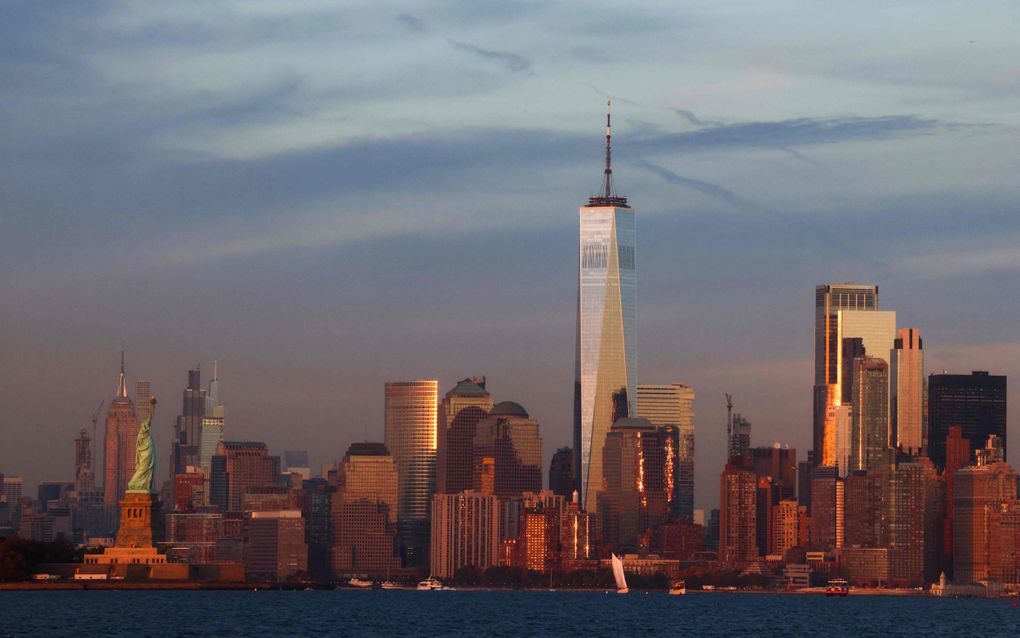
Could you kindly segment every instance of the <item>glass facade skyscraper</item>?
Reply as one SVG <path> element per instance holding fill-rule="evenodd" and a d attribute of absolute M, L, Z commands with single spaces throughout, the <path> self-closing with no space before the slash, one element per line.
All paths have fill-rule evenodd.
<path fill-rule="evenodd" d="M 658 426 L 673 425 L 679 430 L 679 445 L 676 457 L 676 489 L 674 513 L 677 517 L 688 520 L 693 520 L 694 500 L 694 468 L 695 434 L 693 403 L 695 396 L 694 389 L 682 383 L 660 385 L 639 384 L 637 388 L 637 415 Z"/>
<path fill-rule="evenodd" d="M 602 452 L 609 429 L 616 419 L 636 413 L 636 339 L 635 308 L 636 302 L 635 215 L 626 198 L 614 195 L 610 157 L 611 134 L 607 114 L 606 149 L 606 164 L 602 195 L 589 198 L 589 204 L 580 208 L 574 420 L 574 445 L 577 488 L 582 508 L 593 511 L 596 504 L 595 498 L 602 485 Z"/>

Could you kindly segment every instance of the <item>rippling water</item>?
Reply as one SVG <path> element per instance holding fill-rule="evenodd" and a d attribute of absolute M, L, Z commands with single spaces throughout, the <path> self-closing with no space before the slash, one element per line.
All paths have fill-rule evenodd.
<path fill-rule="evenodd" d="M 831 638 L 881 636 L 1015 636 L 1020 628 L 1020 608 L 1014 608 L 1009 600 L 946 599 L 863 596 L 832 599 L 814 595 L 692 594 L 680 597 L 659 593 L 622 595 L 587 592 L 503 591 L 457 591 L 431 592 L 377 591 L 98 591 L 0 592 L 0 636 L 394 636 L 399 635 L 458 636 L 825 636 Z"/>

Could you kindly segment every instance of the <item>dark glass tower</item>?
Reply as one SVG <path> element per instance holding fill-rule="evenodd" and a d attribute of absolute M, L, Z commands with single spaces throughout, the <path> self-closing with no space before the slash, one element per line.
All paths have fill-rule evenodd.
<path fill-rule="evenodd" d="M 971 450 L 983 447 L 989 435 L 998 435 L 1006 447 L 1007 379 L 1005 375 L 991 375 L 986 371 L 975 371 L 970 375 L 948 374 L 934 374 L 929 376 L 928 417 L 929 456 L 939 469 L 944 469 L 946 462 L 946 439 L 952 426 L 960 426 L 963 437 L 969 441 Z"/>

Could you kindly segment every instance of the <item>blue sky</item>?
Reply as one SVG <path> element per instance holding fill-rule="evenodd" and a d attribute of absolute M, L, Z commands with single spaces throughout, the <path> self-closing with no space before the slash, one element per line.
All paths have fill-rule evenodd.
<path fill-rule="evenodd" d="M 577 208 L 600 184 L 605 97 L 614 96 L 615 182 L 638 211 L 639 381 L 689 383 L 697 389 L 697 506 L 715 504 L 723 453 L 724 391 L 752 422 L 754 443 L 789 442 L 803 455 L 809 441 L 814 284 L 847 280 L 880 284 L 882 308 L 898 310 L 900 325 L 921 327 L 929 371 L 1020 373 L 1017 141 L 1020 52 L 1014 29 L 1020 10 L 1011 2 L 815 2 L 565 3 L 88 2 L 14 1 L 0 9 L 0 389 L 0 472 L 25 475 L 27 482 L 70 478 L 74 435 L 115 386 L 119 347 L 127 343 L 129 380 L 149 378 L 161 400 L 156 429 L 166 451 L 187 368 L 219 358 L 229 438 L 265 439 L 274 450 L 309 448 L 314 464 L 340 456 L 353 440 L 382 438 L 383 381 L 421 377 L 440 378 L 443 391 L 468 374 L 487 374 L 496 400 L 518 400 L 541 421 L 547 454 L 570 440 L 573 373 Z"/>

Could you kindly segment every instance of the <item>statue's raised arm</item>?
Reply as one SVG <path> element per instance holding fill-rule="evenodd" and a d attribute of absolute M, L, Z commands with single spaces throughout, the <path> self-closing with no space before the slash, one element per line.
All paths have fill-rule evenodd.
<path fill-rule="evenodd" d="M 153 485 L 155 470 L 155 451 L 154 444 L 150 429 L 157 402 L 156 397 L 150 397 L 150 408 L 146 418 L 139 427 L 136 446 L 136 465 L 134 473 L 126 488 L 128 492 L 154 493 Z"/>

